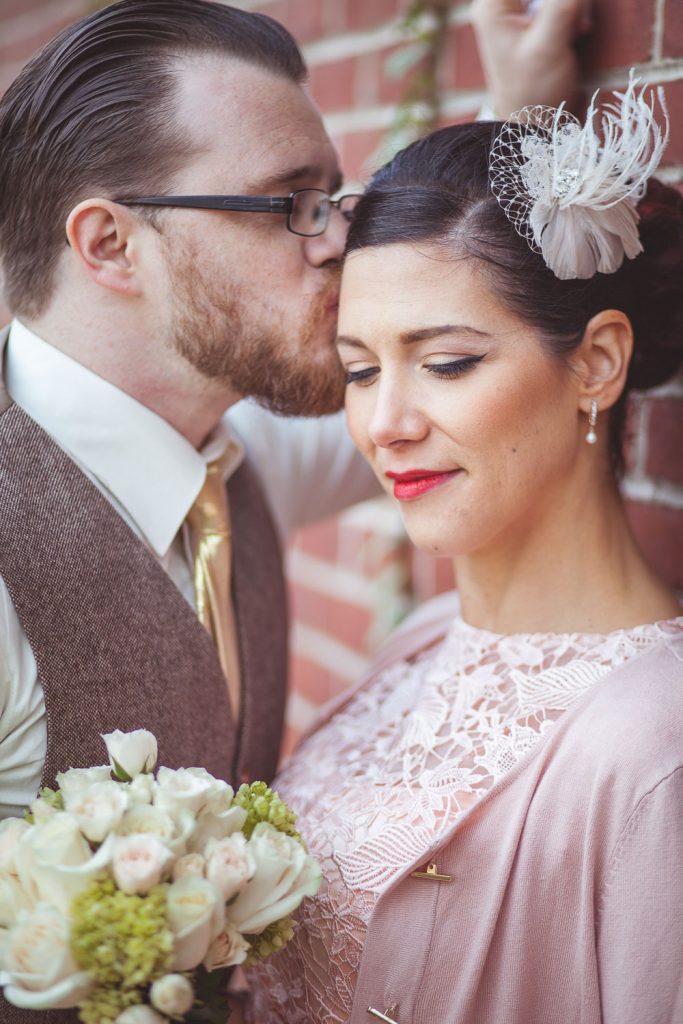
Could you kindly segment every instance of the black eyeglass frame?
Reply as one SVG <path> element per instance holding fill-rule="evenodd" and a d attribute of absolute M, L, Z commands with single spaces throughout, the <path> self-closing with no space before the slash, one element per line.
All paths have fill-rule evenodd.
<path fill-rule="evenodd" d="M 291 224 L 295 199 L 300 194 L 314 192 L 327 197 L 330 207 L 340 208 L 340 203 L 349 198 L 360 198 L 361 193 L 347 193 L 333 200 L 325 190 L 313 188 L 295 190 L 285 197 L 229 195 L 216 196 L 208 195 L 184 196 L 153 196 L 134 198 L 115 199 L 118 204 L 130 206 L 140 205 L 176 207 L 194 209 L 221 210 L 235 212 L 273 213 L 287 216 L 287 230 L 301 237 L 316 237 L 325 231 L 329 222 L 329 214 L 321 230 L 312 234 L 295 230 Z"/>

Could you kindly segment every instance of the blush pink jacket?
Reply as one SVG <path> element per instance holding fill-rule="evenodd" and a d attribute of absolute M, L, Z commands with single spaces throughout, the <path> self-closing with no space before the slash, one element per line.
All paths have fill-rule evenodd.
<path fill-rule="evenodd" d="M 402 1024 L 683 1024 L 683 632 L 672 635 L 602 678 L 565 713 L 519 764 L 464 815 L 429 857 L 450 882 L 414 877 L 411 869 L 379 900 L 369 926 L 350 1024 L 366 1024 L 378 1020 L 369 1007 Z"/>

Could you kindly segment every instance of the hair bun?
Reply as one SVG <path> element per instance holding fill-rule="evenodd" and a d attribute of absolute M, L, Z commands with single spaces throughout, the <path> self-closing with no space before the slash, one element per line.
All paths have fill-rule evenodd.
<path fill-rule="evenodd" d="M 668 186 L 656 179 L 651 179 L 645 195 L 638 205 L 640 219 L 639 232 L 644 251 L 633 263 L 633 283 L 641 294 L 641 300 L 638 304 L 638 322 L 634 323 L 636 345 L 629 374 L 629 385 L 634 388 L 645 389 L 660 385 L 675 373 L 683 358 L 683 196 L 674 188 Z"/>

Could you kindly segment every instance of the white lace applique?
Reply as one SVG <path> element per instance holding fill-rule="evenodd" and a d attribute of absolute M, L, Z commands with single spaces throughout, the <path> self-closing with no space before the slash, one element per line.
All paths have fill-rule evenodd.
<path fill-rule="evenodd" d="M 377 899 L 408 866 L 426 855 L 458 818 L 527 754 L 561 714 L 605 675 L 673 631 L 683 629 L 683 618 L 605 635 L 518 635 L 506 637 L 473 628 L 457 618 L 443 641 L 411 662 L 396 663 L 359 691 L 348 704 L 306 742 L 279 775 L 275 786 L 296 811 L 311 852 L 321 861 L 325 880 L 317 898 L 303 902 L 294 939 L 284 951 L 250 971 L 254 996 L 247 1017 L 250 1024 L 343 1024 L 348 1020 L 368 922 Z"/>

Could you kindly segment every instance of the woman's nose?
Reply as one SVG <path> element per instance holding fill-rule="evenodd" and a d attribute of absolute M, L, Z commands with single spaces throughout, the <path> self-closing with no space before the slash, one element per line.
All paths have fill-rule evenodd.
<path fill-rule="evenodd" d="M 411 401 L 405 390 L 388 381 L 378 385 L 376 392 L 376 402 L 368 426 L 368 432 L 370 439 L 375 446 L 383 448 L 394 447 L 402 443 L 421 441 L 428 433 L 428 420 L 417 404 Z"/>

